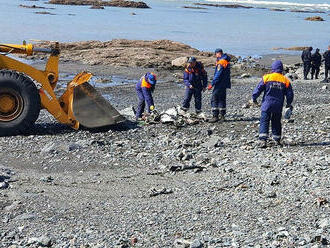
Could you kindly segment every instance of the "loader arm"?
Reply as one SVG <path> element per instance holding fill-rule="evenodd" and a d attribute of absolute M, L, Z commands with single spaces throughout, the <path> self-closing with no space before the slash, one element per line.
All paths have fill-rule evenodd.
<path fill-rule="evenodd" d="M 4 69 L 21 73 L 33 79 L 36 83 L 39 91 L 40 101 L 38 109 L 40 112 L 40 107 L 45 109 L 57 119 L 60 123 L 70 125 L 73 129 L 78 129 L 80 125 L 90 128 L 95 128 L 107 126 L 120 123 L 126 119 L 88 83 L 93 74 L 86 72 L 82 72 L 75 76 L 73 80 L 67 84 L 67 88 L 61 97 L 57 97 L 54 91 L 58 81 L 59 75 L 58 71 L 59 57 L 59 45 L 56 41 L 54 48 L 41 48 L 35 47 L 31 44 L 16 45 L 12 44 L 0 44 L 0 70 Z M 24 103 L 20 100 L 19 93 L 11 93 L 16 90 L 9 91 L 7 88 L 3 88 L 7 93 L 0 95 L 1 104 L 0 108 L 4 112 L 2 120 L 8 119 L 10 113 L 20 109 Z M 9 53 L 32 55 L 38 52 L 47 53 L 51 54 L 46 64 L 45 70 L 39 70 L 30 65 L 26 64 L 8 56 Z M 0 119 L 0 130 L 1 132 L 1 117 Z M 3 125 L 6 126 L 5 122 Z"/>
<path fill-rule="evenodd" d="M 39 48 L 35 48 L 30 44 L 26 45 L 0 44 L 0 52 L 31 55 L 36 52 L 51 53 L 44 71 L 39 70 L 29 65 L 2 54 L 0 54 L 0 69 L 7 69 L 17 71 L 26 74 L 40 84 L 39 94 L 41 101 L 41 105 L 61 123 L 69 125 L 75 129 L 79 129 L 79 122 L 75 118 L 71 109 L 66 106 L 66 111 L 61 107 L 69 104 L 68 99 L 64 98 L 62 102 L 58 100 L 54 92 L 54 90 L 58 81 L 58 72 L 59 54 L 58 43 L 55 49 Z M 81 79 L 89 81 L 92 75 L 89 73 L 86 73 L 88 76 Z M 87 81 L 75 82 L 75 86 L 86 82 Z"/>

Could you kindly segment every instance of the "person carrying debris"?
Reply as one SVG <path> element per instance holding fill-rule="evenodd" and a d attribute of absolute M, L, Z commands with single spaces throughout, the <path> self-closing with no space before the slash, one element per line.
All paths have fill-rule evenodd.
<path fill-rule="evenodd" d="M 319 54 L 319 50 L 318 47 L 313 55 L 312 53 L 311 62 L 312 69 L 311 72 L 311 79 L 313 79 L 315 73 L 315 79 L 318 79 L 318 77 L 320 70 L 321 63 L 322 57 L 320 53 Z"/>
<path fill-rule="evenodd" d="M 139 101 L 138 106 L 136 113 L 136 120 L 142 120 L 142 116 L 145 108 L 145 103 L 147 103 L 148 109 L 148 113 L 151 113 L 155 108 L 152 94 L 155 88 L 156 82 L 157 82 L 156 75 L 153 73 L 148 72 L 142 77 L 136 85 L 136 90 Z"/>
<path fill-rule="evenodd" d="M 216 62 L 214 77 L 212 83 L 208 87 L 209 90 L 213 89 L 211 101 L 212 112 L 213 118 L 208 122 L 214 123 L 218 121 L 224 121 L 226 112 L 226 90 L 231 88 L 230 69 L 230 57 L 226 54 L 223 53 L 223 50 L 219 48 L 215 50 Z M 220 118 L 218 117 L 221 113 Z"/>
<path fill-rule="evenodd" d="M 323 55 L 325 63 L 325 79 L 321 82 L 323 82 L 327 83 L 328 81 L 328 75 L 330 68 L 330 46 L 329 44 L 328 49 Z"/>
<path fill-rule="evenodd" d="M 259 132 L 260 148 L 266 148 L 269 134 L 269 127 L 270 121 L 272 126 L 272 137 L 279 146 L 280 144 L 282 128 L 281 126 L 282 110 L 284 102 L 284 98 L 286 98 L 286 107 L 292 111 L 293 108 L 291 104 L 292 104 L 294 96 L 293 90 L 290 82 L 288 78 L 283 75 L 283 64 L 280 60 L 273 62 L 272 67 L 272 73 L 264 75 L 262 79 L 253 92 L 252 101 L 257 104 L 257 99 L 261 93 L 264 93 L 262 101 L 261 109 L 260 126 Z"/>
<path fill-rule="evenodd" d="M 310 47 L 306 49 L 302 52 L 301 58 L 303 62 L 304 78 L 305 80 L 309 79 L 307 77 L 310 71 L 311 67 L 312 56 L 311 52 L 313 49 L 314 48 Z"/>
<path fill-rule="evenodd" d="M 197 114 L 198 114 L 202 112 L 202 91 L 205 91 L 207 87 L 207 72 L 206 72 L 202 63 L 197 61 L 195 57 L 190 57 L 188 60 L 184 73 L 184 83 L 186 87 L 184 100 L 181 109 L 184 111 L 188 111 L 192 97 L 193 96 L 194 96 L 195 102 L 195 110 Z"/>

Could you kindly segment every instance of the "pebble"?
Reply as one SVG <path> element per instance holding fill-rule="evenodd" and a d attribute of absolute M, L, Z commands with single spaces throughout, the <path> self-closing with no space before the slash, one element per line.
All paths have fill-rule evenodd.
<path fill-rule="evenodd" d="M 203 248 L 204 247 L 203 243 L 199 240 L 195 239 L 197 240 L 195 240 L 190 244 L 189 248 Z"/>
<path fill-rule="evenodd" d="M 52 242 L 51 238 L 50 238 L 47 236 L 43 236 L 39 237 L 33 237 L 29 238 L 28 243 L 27 241 L 28 245 L 33 245 L 33 244 L 43 247 L 50 247 L 52 246 Z"/>
<path fill-rule="evenodd" d="M 24 213 L 20 215 L 19 215 L 14 218 L 14 220 L 28 220 L 35 219 L 37 216 L 33 214 Z"/>

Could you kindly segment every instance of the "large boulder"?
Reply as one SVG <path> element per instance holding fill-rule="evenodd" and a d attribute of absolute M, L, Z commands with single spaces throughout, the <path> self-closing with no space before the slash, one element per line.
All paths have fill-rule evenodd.
<path fill-rule="evenodd" d="M 171 64 L 173 65 L 171 66 L 178 67 L 184 67 L 186 64 L 188 60 L 188 57 L 181 57 L 177 58 L 173 60 L 172 60 Z"/>

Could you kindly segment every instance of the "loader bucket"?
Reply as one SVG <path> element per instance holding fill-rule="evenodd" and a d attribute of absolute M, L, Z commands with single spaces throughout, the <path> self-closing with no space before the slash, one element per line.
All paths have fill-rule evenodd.
<path fill-rule="evenodd" d="M 88 128 L 95 128 L 107 126 L 117 124 L 125 121 L 125 119 L 110 103 L 87 82 L 76 86 L 75 85 L 73 92 L 73 105 L 72 103 L 73 110 L 73 114 L 80 124 Z"/>

